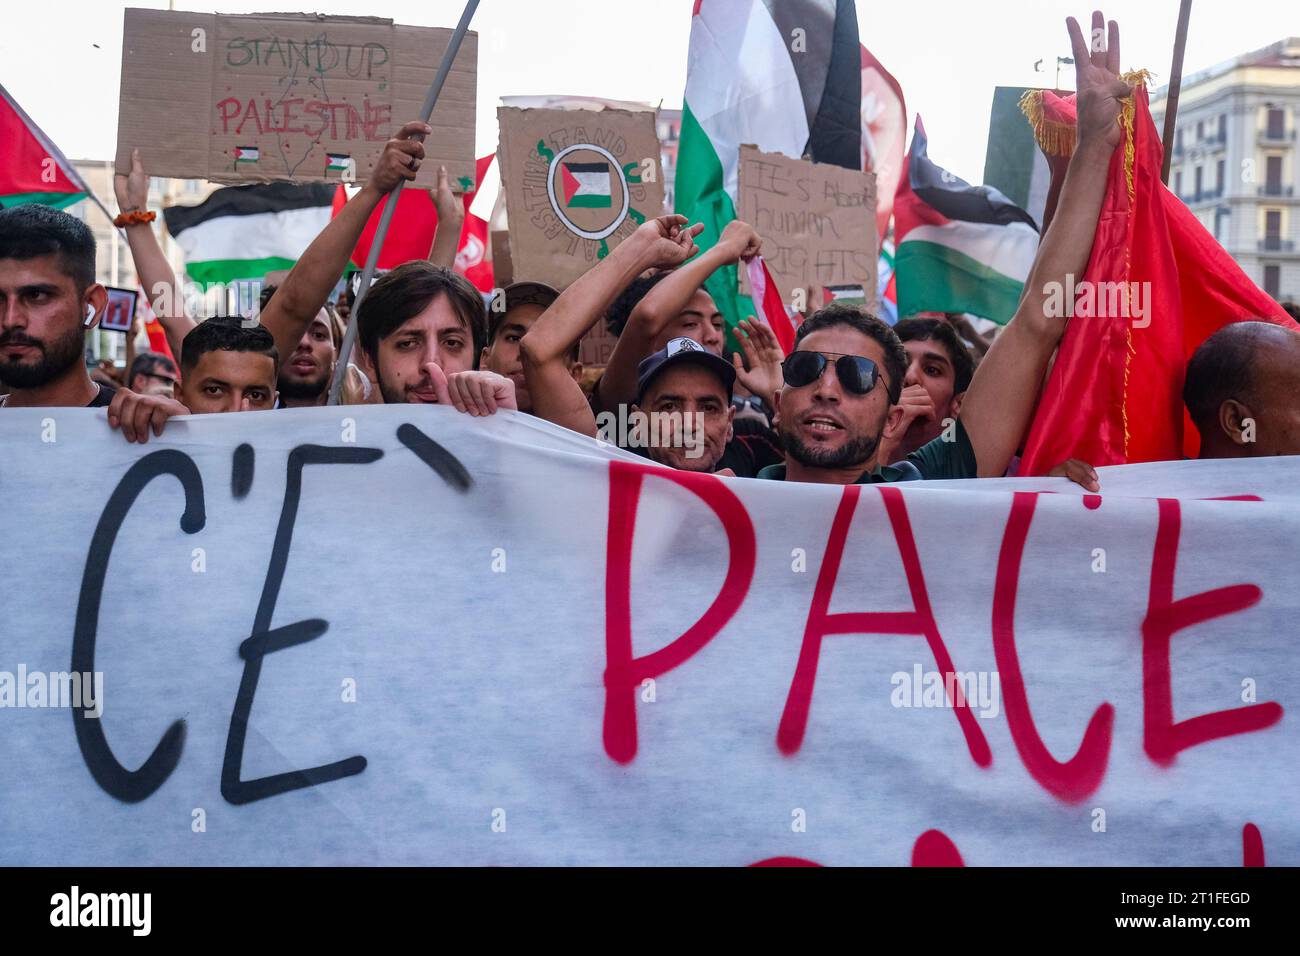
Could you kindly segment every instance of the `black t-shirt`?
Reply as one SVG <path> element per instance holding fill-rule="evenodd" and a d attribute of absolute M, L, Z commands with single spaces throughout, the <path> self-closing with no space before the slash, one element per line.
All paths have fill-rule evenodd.
<path fill-rule="evenodd" d="M 85 407 L 92 408 L 109 406 L 117 390 L 116 388 L 100 383 L 92 383 L 97 385 L 98 389 L 96 395 Z M 8 394 L 0 395 L 0 406 L 7 404 Z"/>
<path fill-rule="evenodd" d="M 97 382 L 98 386 L 98 391 L 96 395 L 86 407 L 106 407 L 110 405 L 117 389 L 111 386 L 105 385 Z"/>
<path fill-rule="evenodd" d="M 784 451 L 780 438 L 773 429 L 751 418 L 740 418 L 733 421 L 733 438 L 725 447 L 724 452 L 716 466 L 718 470 L 730 468 L 737 477 L 755 478 L 761 470 L 770 465 L 779 464 L 784 461 Z"/>

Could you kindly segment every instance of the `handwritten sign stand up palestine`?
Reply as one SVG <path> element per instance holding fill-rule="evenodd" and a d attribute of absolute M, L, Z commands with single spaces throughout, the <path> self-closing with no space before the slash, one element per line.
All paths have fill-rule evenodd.
<path fill-rule="evenodd" d="M 738 184 L 738 216 L 753 225 L 764 241 L 763 256 L 785 299 L 804 314 L 821 306 L 827 297 L 851 299 L 875 307 L 877 254 L 875 174 L 760 151 L 751 145 L 740 146 Z"/>
<path fill-rule="evenodd" d="M 451 36 L 451 30 L 397 25 L 385 18 L 292 14 L 225 15 L 132 9 L 125 10 L 123 52 L 116 165 L 120 171 L 129 168 L 132 147 L 140 148 L 145 169 L 154 176 L 204 179 L 233 184 L 282 180 L 364 182 L 387 139 L 407 120 L 419 118 L 421 105 Z M 474 154 L 477 36 L 470 32 L 464 40 L 429 123 L 435 130 L 425 143 L 426 158 L 415 185 L 435 187 L 438 167 L 445 164 L 452 182 L 474 177 Z"/>

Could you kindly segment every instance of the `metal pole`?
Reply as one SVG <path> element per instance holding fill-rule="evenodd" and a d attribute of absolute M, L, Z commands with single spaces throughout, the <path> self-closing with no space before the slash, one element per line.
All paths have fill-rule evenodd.
<path fill-rule="evenodd" d="M 361 277 L 360 286 L 349 317 L 344 340 L 340 349 L 328 399 L 329 406 L 339 404 L 343 384 L 346 377 L 348 360 L 354 347 L 357 333 L 357 317 L 376 270 L 379 255 L 405 180 L 401 180 L 386 199 Z M 422 106 L 422 120 L 428 123 L 442 88 L 480 0 L 467 0 L 462 16 L 451 37 L 441 63 Z"/>
<path fill-rule="evenodd" d="M 1167 187 L 1169 179 L 1175 134 L 1175 123 L 1180 92 L 1184 52 L 1191 6 L 1191 0 L 1181 0 L 1166 105 L 1162 143 L 1163 143 L 1162 181 Z"/>

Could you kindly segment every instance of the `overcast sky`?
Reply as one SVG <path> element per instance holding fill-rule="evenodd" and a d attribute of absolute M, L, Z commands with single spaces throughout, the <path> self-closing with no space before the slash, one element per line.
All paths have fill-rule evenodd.
<path fill-rule="evenodd" d="M 1090 8 L 1056 0 L 991 0 L 982 4 L 963 0 L 857 0 L 860 39 L 898 79 L 906 96 L 910 123 L 918 111 L 924 116 L 932 158 L 969 182 L 982 183 L 989 111 L 995 85 L 1053 85 L 1056 57 L 1070 54 L 1064 16 L 1089 17 Z M 495 107 L 500 96 L 520 94 L 588 94 L 681 107 L 692 0 L 482 0 L 472 27 L 479 32 L 477 156 L 496 148 Z M 115 144 L 124 3 L 108 0 L 7 0 L 0 37 L 0 81 L 64 152 L 73 158 L 111 158 Z M 1300 31 L 1300 4 L 1290 0 L 1195 0 L 1184 68 L 1188 74 Z M 1178 0 L 1125 0 L 1103 11 L 1121 24 L 1124 67 L 1151 69 L 1158 85 L 1168 79 Z M 254 2 L 180 3 L 182 9 L 243 13 L 300 6 L 320 13 L 382 15 L 406 24 L 453 27 L 463 7 L 461 0 L 303 0 Z M 1062 67 L 1061 86 L 1073 89 L 1072 67 Z M 165 8 L 166 2 L 135 0 L 130 6 Z M 1033 72 L 1040 58 L 1045 72 Z"/>

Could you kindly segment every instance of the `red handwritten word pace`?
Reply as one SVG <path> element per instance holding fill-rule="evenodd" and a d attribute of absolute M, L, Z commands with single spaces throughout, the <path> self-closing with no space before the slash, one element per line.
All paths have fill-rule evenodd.
<path fill-rule="evenodd" d="M 392 124 L 392 103 L 372 104 L 368 97 L 364 98 L 360 109 L 347 101 L 329 102 L 314 99 L 290 98 L 274 102 L 269 98 L 243 100 L 236 97 L 228 97 L 216 103 L 215 107 L 224 134 L 240 136 L 271 133 L 303 134 L 311 139 L 385 141 Z"/>
<path fill-rule="evenodd" d="M 754 525 L 741 500 L 714 476 L 666 470 L 633 463 L 611 462 L 606 581 L 606 698 L 603 735 L 606 754 L 619 763 L 632 762 L 637 750 L 635 691 L 646 678 L 658 678 L 688 660 L 716 636 L 742 605 L 752 582 L 757 557 Z M 641 657 L 633 656 L 631 618 L 632 545 L 641 488 L 647 475 L 672 482 L 694 493 L 716 514 L 726 533 L 730 555 L 725 579 L 714 602 L 687 631 L 663 647 Z M 1283 708 L 1272 701 L 1174 721 L 1170 653 L 1173 634 L 1195 624 L 1239 612 L 1259 602 L 1263 592 L 1254 584 L 1235 584 L 1174 599 L 1173 584 L 1181 526 L 1179 501 L 1160 498 L 1147 610 L 1141 629 L 1144 748 L 1150 761 L 1167 767 L 1180 751 L 1215 739 L 1267 729 L 1281 720 Z M 913 635 L 924 639 L 951 696 L 956 668 L 933 615 L 903 492 L 895 486 L 874 486 L 867 493 L 880 493 L 906 576 L 912 608 L 834 613 L 828 612 L 853 515 L 864 487 L 850 484 L 843 489 L 807 616 L 799 655 L 776 735 L 777 748 L 787 756 L 799 752 L 807 725 L 823 639 L 832 635 Z M 1114 706 L 1101 701 L 1088 724 L 1076 754 L 1066 762 L 1057 761 L 1045 746 L 1035 724 L 1015 644 L 1015 610 L 1021 563 L 1039 492 L 1016 492 L 1003 533 L 992 609 L 991 632 L 1012 740 L 1027 771 L 1042 788 L 1064 803 L 1078 803 L 1096 791 L 1103 781 L 1111 748 Z M 984 768 L 992 764 L 991 748 L 965 700 L 949 698 L 974 763 Z"/>

